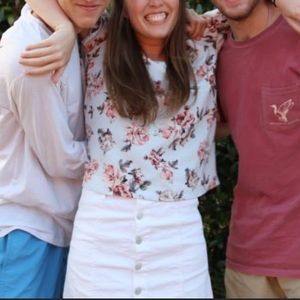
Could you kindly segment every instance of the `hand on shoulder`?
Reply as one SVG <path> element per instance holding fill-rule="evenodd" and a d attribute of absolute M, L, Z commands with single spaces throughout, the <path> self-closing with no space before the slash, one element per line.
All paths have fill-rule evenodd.
<path fill-rule="evenodd" d="M 300 1 L 298 0 L 276 0 L 272 2 L 279 8 L 277 9 L 279 9 L 286 20 L 290 25 L 293 28 L 299 33 L 300 33 Z"/>

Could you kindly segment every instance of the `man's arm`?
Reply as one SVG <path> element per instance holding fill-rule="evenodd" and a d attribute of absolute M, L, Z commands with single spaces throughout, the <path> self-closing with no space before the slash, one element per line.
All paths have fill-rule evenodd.
<path fill-rule="evenodd" d="M 82 177 L 84 172 L 84 165 L 87 160 L 87 156 L 85 146 L 85 142 L 74 141 L 74 138 L 68 124 L 68 117 L 66 105 L 61 95 L 58 87 L 51 80 L 50 76 L 30 77 L 22 75 L 13 81 L 10 88 L 12 100 L 15 104 L 20 123 L 23 128 L 25 133 L 25 137 L 37 156 L 41 164 L 49 175 L 53 177 L 64 177 L 72 179 L 78 179 Z"/>
<path fill-rule="evenodd" d="M 222 34 L 226 33 L 229 28 L 229 24 L 226 22 L 226 18 L 217 10 L 213 10 L 209 11 L 202 15 L 198 15 L 195 11 L 191 10 L 187 10 L 188 26 L 188 31 L 191 38 L 196 39 L 200 39 L 204 34 L 205 36 L 204 27 L 212 28 L 211 32 L 218 32 Z M 300 0 L 274 0 L 273 3 L 280 11 L 283 16 L 287 21 L 294 29 L 300 33 Z"/>
<path fill-rule="evenodd" d="M 58 4 L 56 0 L 26 0 L 26 1 L 37 15 L 42 16 L 44 22 L 48 24 L 48 25 L 56 31 L 57 27 L 64 26 L 71 26 L 73 29 L 73 26 L 71 22 L 65 14 Z"/>
<path fill-rule="evenodd" d="M 286 20 L 290 25 L 293 28 L 300 33 L 300 1 L 298 0 L 275 0 L 274 3 L 279 9 Z"/>
<path fill-rule="evenodd" d="M 69 60 L 74 42 L 73 35 L 70 31 L 70 26 L 74 32 L 74 30 L 68 18 L 64 14 L 61 8 L 57 4 L 57 0 L 25 0 L 31 7 L 55 32 L 47 39 L 37 44 L 31 45 L 27 47 L 25 52 L 23 52 L 20 61 L 21 64 L 32 67 L 27 73 L 29 75 L 42 75 L 50 72 L 54 72 L 52 78 L 54 82 L 57 82 L 62 72 L 63 68 Z M 80 32 L 80 37 L 90 46 L 94 44 L 103 43 L 99 40 L 105 41 L 106 37 L 108 19 L 108 15 L 107 11 L 104 11 L 97 23 L 91 30 L 85 30 Z"/>
<path fill-rule="evenodd" d="M 30 54 L 26 53 L 25 58 L 31 58 L 31 66 L 39 65 L 39 72 L 35 74 L 35 70 L 31 71 L 31 75 L 45 74 L 55 70 L 54 74 L 52 76 L 53 80 L 57 82 L 70 58 L 75 41 L 77 37 L 73 24 L 65 14 L 58 4 L 56 0 L 26 0 L 26 1 L 37 15 L 41 17 L 46 24 L 54 30 L 54 32 L 51 37 L 35 45 L 29 46 L 28 45 L 27 50 L 31 50 Z M 41 59 L 35 59 L 40 57 L 44 57 Z"/>

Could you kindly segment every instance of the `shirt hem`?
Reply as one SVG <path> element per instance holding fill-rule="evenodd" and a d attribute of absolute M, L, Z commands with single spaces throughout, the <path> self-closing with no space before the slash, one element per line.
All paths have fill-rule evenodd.
<path fill-rule="evenodd" d="M 263 276 L 273 277 L 286 278 L 300 278 L 300 269 L 298 270 L 287 270 L 286 267 L 281 269 L 275 268 L 277 269 L 263 267 L 253 266 L 248 266 L 237 263 L 232 263 L 234 262 L 227 261 L 226 264 L 226 268 L 230 269 L 234 271 L 250 275 Z"/>
<path fill-rule="evenodd" d="M 148 197 L 145 195 L 135 195 L 132 197 L 127 199 L 140 200 L 142 200 L 156 202 L 165 202 L 186 201 L 190 201 L 196 199 L 197 199 L 203 196 L 211 190 L 218 187 L 220 183 L 217 181 L 215 185 L 212 187 L 208 187 L 206 188 L 204 187 L 197 189 L 197 193 L 193 195 L 190 194 L 188 197 L 182 198 L 177 200 L 175 197 L 171 201 L 165 200 L 160 200 L 159 198 L 155 197 Z M 98 186 L 95 187 L 95 185 L 90 183 L 84 183 L 83 185 L 83 189 L 97 193 L 103 195 L 107 197 L 117 197 L 114 194 L 106 191 L 101 190 L 100 191 Z"/>
<path fill-rule="evenodd" d="M 0 227 L 0 238 L 1 238 L 9 234 L 15 230 L 21 230 L 30 234 L 42 241 L 60 248 L 68 248 L 68 244 L 64 243 L 60 240 L 50 237 L 47 237 L 45 233 L 28 227 L 22 226 L 8 226 L 4 228 L 6 229 Z"/>

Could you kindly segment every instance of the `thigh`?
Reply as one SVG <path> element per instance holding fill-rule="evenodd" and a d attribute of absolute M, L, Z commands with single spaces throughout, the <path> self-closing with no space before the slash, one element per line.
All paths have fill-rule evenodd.
<path fill-rule="evenodd" d="M 227 268 L 225 272 L 225 277 L 226 297 L 229 298 L 280 298 L 274 289 L 271 282 L 269 281 L 268 277 L 251 275 L 246 274 L 238 272 L 232 270 Z"/>
<path fill-rule="evenodd" d="M 26 232 L 19 230 L 15 230 L 4 237 L 0 239 L 0 298 L 35 298 L 39 297 L 48 298 L 60 298 L 63 285 L 64 273 L 67 249 L 56 247 L 38 239 Z"/>
<path fill-rule="evenodd" d="M 300 298 L 300 278 L 279 278 L 277 279 L 279 283 L 281 288 L 284 292 L 287 298 Z"/>

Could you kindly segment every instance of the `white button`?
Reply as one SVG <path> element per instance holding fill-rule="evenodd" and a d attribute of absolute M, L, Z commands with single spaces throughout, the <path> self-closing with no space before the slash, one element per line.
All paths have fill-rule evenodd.
<path fill-rule="evenodd" d="M 136 295 L 140 295 L 142 292 L 142 288 L 137 288 L 136 287 L 135 292 Z"/>
<path fill-rule="evenodd" d="M 144 219 L 143 218 L 143 213 L 141 212 L 140 211 L 137 215 L 137 219 L 140 220 Z"/>
<path fill-rule="evenodd" d="M 135 267 L 136 271 L 140 271 L 142 268 L 142 263 L 137 263 Z"/>
<path fill-rule="evenodd" d="M 142 241 L 142 237 L 138 236 L 137 238 L 136 236 L 136 244 L 140 245 L 141 244 L 143 240 Z"/>

